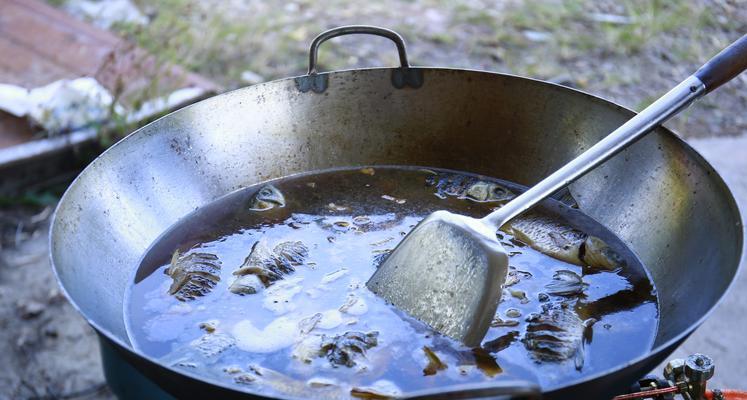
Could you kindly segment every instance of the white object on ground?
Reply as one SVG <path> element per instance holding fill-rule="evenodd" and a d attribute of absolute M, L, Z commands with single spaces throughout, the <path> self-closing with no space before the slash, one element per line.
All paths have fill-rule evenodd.
<path fill-rule="evenodd" d="M 113 99 L 110 93 L 93 78 L 85 77 L 71 80 L 60 80 L 47 85 L 29 90 L 15 85 L 0 84 L 0 109 L 19 117 L 28 117 L 52 134 L 67 130 L 78 129 L 97 122 L 102 122 L 108 118 Z M 120 112 L 121 108 L 117 106 L 114 111 Z"/>
<path fill-rule="evenodd" d="M 189 102 L 205 94 L 205 90 L 198 87 L 191 87 L 179 89 L 167 95 L 144 102 L 138 110 L 130 112 L 119 104 L 112 106 L 113 96 L 93 77 L 82 77 L 76 79 L 56 81 L 44 86 L 30 89 L 8 84 L 0 84 L 0 110 L 21 118 L 28 118 L 52 135 L 66 131 L 77 131 L 93 125 L 108 122 L 112 111 L 117 115 L 125 116 L 128 123 L 139 122 Z"/>
<path fill-rule="evenodd" d="M 605 13 L 590 13 L 588 15 L 592 21 L 603 23 L 615 24 L 622 25 L 628 25 L 634 22 L 633 18 L 625 15 L 621 15 Z"/>
<path fill-rule="evenodd" d="M 104 0 L 100 1 L 86 0 L 67 0 L 63 7 L 70 14 L 81 19 L 89 20 L 95 25 L 104 29 L 108 29 L 117 22 L 123 22 L 143 25 L 148 23 L 148 18 L 135 6 L 131 0 Z"/>
<path fill-rule="evenodd" d="M 0 109 L 17 117 L 25 117 L 28 113 L 31 107 L 31 104 L 29 96 L 29 91 L 26 89 L 18 86 L 6 84 L 0 84 Z"/>
<path fill-rule="evenodd" d="M 264 82 L 265 78 L 258 74 L 252 71 L 248 70 L 242 72 L 240 77 L 243 82 L 252 85 Z"/>
<path fill-rule="evenodd" d="M 127 122 L 130 123 L 141 121 L 189 102 L 205 94 L 205 90 L 198 87 L 189 87 L 176 90 L 168 95 L 149 100 L 143 103 L 138 110 L 131 113 L 127 116 Z"/>

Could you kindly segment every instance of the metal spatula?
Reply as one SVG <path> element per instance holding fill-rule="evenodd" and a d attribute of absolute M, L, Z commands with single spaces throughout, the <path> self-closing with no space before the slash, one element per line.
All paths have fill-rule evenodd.
<path fill-rule="evenodd" d="M 368 288 L 400 309 L 431 326 L 435 330 L 471 346 L 479 345 L 488 329 L 500 299 L 508 268 L 508 256 L 496 237 L 496 232 L 501 226 L 580 177 L 630 145 L 697 99 L 735 77 L 747 67 L 747 34 L 713 58 L 695 73 L 585 152 L 499 209 L 481 219 L 477 219 L 444 211 L 437 211 L 428 216 L 415 227 L 394 250 L 367 283 Z"/>

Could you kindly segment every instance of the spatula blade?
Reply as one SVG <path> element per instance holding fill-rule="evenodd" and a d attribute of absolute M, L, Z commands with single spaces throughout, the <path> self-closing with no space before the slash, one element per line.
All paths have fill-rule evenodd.
<path fill-rule="evenodd" d="M 408 314 L 424 322 L 437 331 L 460 341 L 469 346 L 478 346 L 486 334 L 500 299 L 508 268 L 508 255 L 497 239 L 493 228 L 479 220 L 438 210 L 427 217 L 409 233 L 367 282 L 367 287 L 373 292 Z"/>

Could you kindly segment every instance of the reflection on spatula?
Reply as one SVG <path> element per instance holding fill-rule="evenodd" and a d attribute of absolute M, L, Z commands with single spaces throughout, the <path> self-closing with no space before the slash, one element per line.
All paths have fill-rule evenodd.
<path fill-rule="evenodd" d="M 471 346 L 479 345 L 488 329 L 500 299 L 508 268 L 508 256 L 496 237 L 496 232 L 501 226 L 580 177 L 636 141 L 698 98 L 730 80 L 747 68 L 747 34 L 713 58 L 696 72 L 648 107 L 592 147 L 558 170 L 502 207 L 480 220 L 439 210 L 428 216 L 409 233 L 367 282 L 368 288 L 400 309 L 431 326 L 435 330 Z"/>

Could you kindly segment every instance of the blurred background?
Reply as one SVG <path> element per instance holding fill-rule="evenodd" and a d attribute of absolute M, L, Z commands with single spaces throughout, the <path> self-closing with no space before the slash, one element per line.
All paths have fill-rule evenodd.
<path fill-rule="evenodd" d="M 552 0 L 540 1 L 482 0 L 347 1 L 133 0 L 0 0 L 0 317 L 0 398 L 35 399 L 110 398 L 99 366 L 96 337 L 59 292 L 47 260 L 47 226 L 54 206 L 71 179 L 97 154 L 129 132 L 167 112 L 206 97 L 252 84 L 306 73 L 309 41 L 324 29 L 347 24 L 381 25 L 399 32 L 407 41 L 412 65 L 496 71 L 546 80 L 592 93 L 635 110 L 642 109 L 747 30 L 747 0 L 708 0 L 686 1 L 635 0 L 611 1 Z M 743 207 L 747 200 L 747 77 L 745 73 L 667 124 L 706 156 L 726 179 Z M 745 274 L 717 313 L 675 355 L 703 352 L 715 358 L 717 368 L 714 384 L 745 388 L 742 377 L 747 376 L 739 327 L 743 324 L 733 317 L 747 312 Z M 319 57 L 321 71 L 397 64 L 396 53 L 388 40 L 367 36 L 346 36 L 323 44 Z M 718 341 L 703 331 L 720 332 Z"/>

